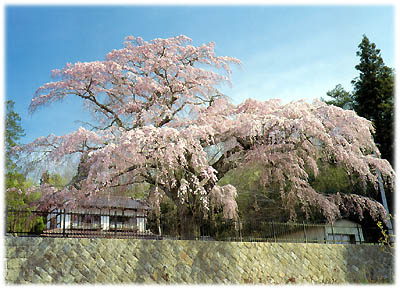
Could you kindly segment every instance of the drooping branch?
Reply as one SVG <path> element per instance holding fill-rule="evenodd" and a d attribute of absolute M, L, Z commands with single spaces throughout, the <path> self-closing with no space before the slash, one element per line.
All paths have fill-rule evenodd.
<path fill-rule="evenodd" d="M 341 212 L 339 202 L 313 189 L 309 182 L 310 175 L 318 175 L 317 162 L 331 160 L 342 166 L 349 174 L 355 173 L 366 182 L 377 184 L 375 171 L 377 167 L 389 182 L 394 181 L 394 172 L 388 163 L 371 155 L 377 149 L 371 135 L 373 128 L 370 122 L 350 112 L 318 102 L 312 104 L 302 101 L 282 105 L 278 100 L 258 101 L 249 99 L 238 105 L 231 104 L 217 89 L 220 84 L 229 82 L 231 71 L 229 65 L 240 63 L 235 58 L 215 56 L 213 43 L 196 47 L 189 45 L 190 40 L 183 35 L 174 38 L 158 39 L 148 42 L 140 38 L 128 37 L 122 49 L 114 50 L 108 54 L 105 61 L 69 64 L 61 70 L 54 71 L 59 80 L 40 87 L 30 105 L 32 112 L 39 107 L 72 95 L 79 95 L 100 124 L 93 127 L 93 132 L 82 129 L 62 137 L 49 136 L 26 146 L 25 151 L 44 150 L 49 160 L 55 162 L 66 155 L 78 152 L 83 156 L 76 175 L 69 187 L 76 198 L 91 198 L 110 189 L 144 181 L 152 185 L 157 196 L 164 192 L 182 211 L 197 218 L 211 209 L 220 208 L 226 218 L 235 218 L 237 213 L 236 190 L 232 185 L 219 186 L 218 181 L 230 170 L 255 164 L 260 168 L 260 181 L 263 186 L 274 184 L 285 208 L 289 211 L 292 219 L 296 218 L 296 209 L 300 208 L 307 213 L 311 207 L 319 208 L 327 219 L 332 220 L 340 216 Z M 206 153 L 208 149 L 212 151 L 213 146 L 221 149 L 211 162 Z M 353 199 L 357 202 L 366 204 L 365 199 Z M 368 210 L 375 208 L 369 202 Z"/>

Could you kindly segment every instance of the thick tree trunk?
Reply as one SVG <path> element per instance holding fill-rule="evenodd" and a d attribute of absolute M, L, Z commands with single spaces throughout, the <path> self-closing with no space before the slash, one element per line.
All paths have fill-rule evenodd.
<path fill-rule="evenodd" d="M 181 239 L 195 239 L 199 237 L 200 235 L 200 219 L 195 216 L 186 208 L 180 208 L 179 213 L 179 232 Z"/>

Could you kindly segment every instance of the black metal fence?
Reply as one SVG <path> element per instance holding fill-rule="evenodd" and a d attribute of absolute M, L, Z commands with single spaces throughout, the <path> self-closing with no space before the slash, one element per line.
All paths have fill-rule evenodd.
<path fill-rule="evenodd" d="M 127 238 L 159 239 L 160 236 L 153 234 L 150 230 L 146 229 L 146 216 L 140 215 L 131 215 L 117 214 L 115 209 L 113 213 L 68 212 L 64 210 L 45 211 L 20 210 L 6 209 L 6 233 L 22 236 L 59 237 L 70 237 Z"/>
<path fill-rule="evenodd" d="M 156 222 L 142 214 L 131 214 L 103 213 L 67 212 L 63 210 L 49 212 L 29 210 L 18 210 L 6 209 L 6 233 L 21 236 L 59 237 L 118 238 L 163 239 L 191 239 L 211 241 L 263 242 L 325 243 L 334 244 L 348 244 L 379 243 L 384 237 L 382 230 L 377 227 L 366 228 L 354 223 L 328 224 L 286 223 L 255 221 L 246 223 L 236 222 L 221 222 L 216 226 L 212 227 L 208 221 L 198 226 L 198 233 L 194 235 L 180 234 L 176 224 L 164 222 L 162 218 Z"/>

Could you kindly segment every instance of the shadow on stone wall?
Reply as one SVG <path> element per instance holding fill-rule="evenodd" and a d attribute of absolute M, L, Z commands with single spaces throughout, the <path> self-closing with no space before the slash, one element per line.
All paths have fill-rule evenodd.
<path fill-rule="evenodd" d="M 301 284 L 385 283 L 392 281 L 394 273 L 392 269 L 393 256 L 388 252 L 382 252 L 381 246 L 363 245 L 340 245 L 318 244 L 228 242 L 200 241 L 146 240 L 124 239 L 96 239 L 30 238 L 6 237 L 6 282 L 13 284 L 27 283 L 32 284 L 200 284 Z"/>
<path fill-rule="evenodd" d="M 390 284 L 394 283 L 394 257 L 393 250 L 386 246 L 372 245 L 364 244 L 366 245 L 351 245 L 343 246 L 343 258 L 346 264 L 346 279 L 348 283 L 363 284 Z M 336 246 L 342 246 L 341 244 Z"/>

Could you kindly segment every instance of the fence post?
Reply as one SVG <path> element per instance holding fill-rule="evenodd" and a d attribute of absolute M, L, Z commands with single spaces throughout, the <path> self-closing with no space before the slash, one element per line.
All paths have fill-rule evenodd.
<path fill-rule="evenodd" d="M 238 217 L 239 225 L 239 232 L 240 242 L 244 241 L 242 239 L 241 226 L 240 217 Z"/>
<path fill-rule="evenodd" d="M 9 209 L 7 205 L 6 207 L 6 217 L 5 215 L 6 219 L 4 220 L 6 220 L 5 224 L 6 228 L 5 227 L 5 231 L 7 234 L 9 230 L 8 229 L 8 209 Z"/>
<path fill-rule="evenodd" d="M 117 210 L 115 208 L 114 213 L 114 223 L 115 237 L 117 236 L 117 221 L 116 214 Z"/>
<path fill-rule="evenodd" d="M 308 243 L 307 240 L 306 230 L 305 221 L 303 221 L 303 227 L 304 235 L 305 243 Z"/>
<path fill-rule="evenodd" d="M 331 221 L 331 228 L 333 240 L 333 243 L 336 244 L 334 231 L 333 228 L 333 224 Z"/>
<path fill-rule="evenodd" d="M 359 244 L 361 244 L 362 243 L 361 238 L 359 227 L 359 224 L 357 224 L 357 228 L 358 234 Z"/>
<path fill-rule="evenodd" d="M 65 237 L 65 223 L 66 213 L 64 208 L 63 213 L 63 237 Z"/>
<path fill-rule="evenodd" d="M 163 235 L 162 234 L 161 225 L 162 225 L 162 221 L 163 219 L 161 217 L 161 212 L 158 218 L 158 228 L 159 236 Z"/>
<path fill-rule="evenodd" d="M 17 224 L 17 220 L 19 216 L 19 212 L 18 214 L 19 211 L 15 210 L 13 210 L 14 214 L 13 217 L 14 217 L 12 229 L 13 233 L 15 233 Z"/>
<path fill-rule="evenodd" d="M 275 230 L 274 223 L 272 220 L 272 227 L 274 239 L 275 243 L 277 241 L 276 238 Z"/>

